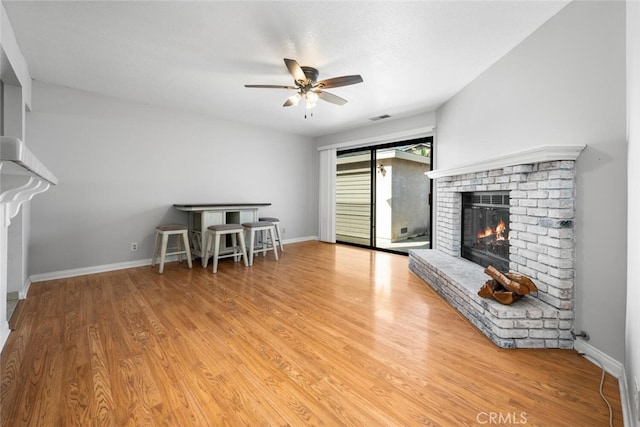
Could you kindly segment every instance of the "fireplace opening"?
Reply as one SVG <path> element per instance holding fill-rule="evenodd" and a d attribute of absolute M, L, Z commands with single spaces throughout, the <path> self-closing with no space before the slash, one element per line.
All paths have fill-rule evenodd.
<path fill-rule="evenodd" d="M 509 271 L 509 214 L 509 191 L 505 192 L 471 192 L 462 194 L 462 223 L 461 256 L 474 262 L 484 267 L 491 265 L 502 271 Z"/>

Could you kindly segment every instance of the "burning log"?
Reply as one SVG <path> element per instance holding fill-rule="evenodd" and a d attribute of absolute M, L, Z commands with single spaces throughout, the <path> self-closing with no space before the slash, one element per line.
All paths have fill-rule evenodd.
<path fill-rule="evenodd" d="M 478 292 L 478 295 L 484 298 L 492 298 L 503 304 L 508 305 L 513 303 L 532 292 L 537 292 L 537 288 L 531 279 L 523 275 L 515 273 L 502 273 L 493 266 L 489 266 L 483 271 L 492 278 L 483 285 Z"/>

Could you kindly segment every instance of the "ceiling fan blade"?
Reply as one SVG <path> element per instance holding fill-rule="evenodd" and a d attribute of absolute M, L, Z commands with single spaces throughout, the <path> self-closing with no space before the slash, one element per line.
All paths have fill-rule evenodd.
<path fill-rule="evenodd" d="M 351 75 L 349 76 L 345 76 L 333 78 L 328 79 L 317 82 L 314 87 L 325 89 L 326 88 L 332 88 L 350 85 L 360 83 L 364 81 L 360 75 Z"/>
<path fill-rule="evenodd" d="M 285 58 L 284 61 L 290 73 L 293 77 L 295 82 L 303 85 L 307 80 L 307 78 L 298 62 L 292 59 Z"/>
<path fill-rule="evenodd" d="M 247 88 L 267 88 L 286 89 L 298 89 L 298 88 L 293 86 L 275 85 L 243 85 Z"/>
<path fill-rule="evenodd" d="M 343 105 L 348 101 L 345 99 L 330 93 L 322 91 L 315 91 L 313 92 L 317 93 L 319 98 L 325 101 L 335 104 L 339 105 Z"/>

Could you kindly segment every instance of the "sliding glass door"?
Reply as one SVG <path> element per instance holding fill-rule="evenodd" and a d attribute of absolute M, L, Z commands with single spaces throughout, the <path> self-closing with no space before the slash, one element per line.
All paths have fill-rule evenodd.
<path fill-rule="evenodd" d="M 362 151 L 350 151 L 342 153 L 338 153 L 336 165 L 336 240 L 340 242 L 351 243 L 364 246 L 370 246 L 373 238 L 372 221 L 373 215 L 371 202 L 373 191 L 371 149 Z"/>
<path fill-rule="evenodd" d="M 431 170 L 432 137 L 379 146 L 338 152 L 336 172 L 336 238 L 337 242 L 402 253 L 406 253 L 413 248 L 429 248 L 431 244 L 431 181 L 424 173 Z"/>

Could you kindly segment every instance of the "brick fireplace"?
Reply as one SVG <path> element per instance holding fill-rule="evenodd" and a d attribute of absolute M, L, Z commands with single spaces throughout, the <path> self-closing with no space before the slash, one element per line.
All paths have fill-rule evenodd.
<path fill-rule="evenodd" d="M 584 146 L 543 146 L 494 159 L 449 169 L 435 170 L 427 174 L 435 181 L 436 213 L 435 249 L 410 251 L 409 267 L 501 348 L 573 348 L 572 332 L 574 322 L 575 270 L 575 161 Z M 508 194 L 509 222 L 509 270 L 529 276 L 537 285 L 539 292 L 508 306 L 478 296 L 477 291 L 488 278 L 483 272 L 482 266 L 461 257 L 462 216 L 462 196 L 469 193 L 490 194 L 501 192 Z"/>

